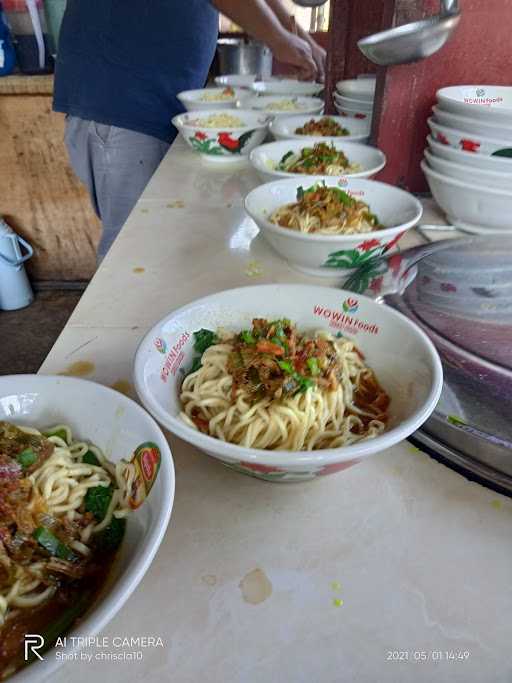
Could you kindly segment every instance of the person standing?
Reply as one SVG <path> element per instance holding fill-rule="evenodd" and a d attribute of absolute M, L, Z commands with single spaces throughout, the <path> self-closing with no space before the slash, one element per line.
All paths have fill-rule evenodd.
<path fill-rule="evenodd" d="M 288 15 L 278 0 L 150 0 L 68 0 L 61 28 L 56 67 L 53 109 L 67 115 L 65 139 L 72 168 L 88 189 L 93 206 L 102 223 L 102 234 L 98 249 L 98 262 L 105 256 L 177 133 L 169 121 L 184 109 L 176 96 L 179 92 L 204 86 L 215 51 L 218 32 L 218 11 L 223 12 L 256 39 L 265 41 L 277 59 L 293 67 L 300 78 L 311 79 L 323 76 L 324 51 L 304 32 L 299 36 L 292 32 Z"/>

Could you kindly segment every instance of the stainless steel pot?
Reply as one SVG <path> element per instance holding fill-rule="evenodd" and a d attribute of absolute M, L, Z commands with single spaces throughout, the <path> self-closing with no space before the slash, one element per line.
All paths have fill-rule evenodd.
<path fill-rule="evenodd" d="M 254 41 L 249 41 L 239 38 L 224 38 L 218 40 L 217 49 L 219 60 L 220 74 L 255 74 L 262 77 L 267 77 L 271 75 L 272 69 L 272 54 L 269 48 L 262 43 Z"/>

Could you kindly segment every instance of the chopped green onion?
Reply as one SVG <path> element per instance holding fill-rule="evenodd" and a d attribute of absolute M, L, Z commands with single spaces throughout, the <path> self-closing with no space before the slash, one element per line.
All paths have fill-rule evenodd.
<path fill-rule="evenodd" d="M 37 455 L 31 448 L 27 448 L 22 451 L 16 456 L 17 461 L 24 469 L 29 467 L 34 464 L 37 460 Z"/>
<path fill-rule="evenodd" d="M 49 554 L 62 560 L 73 561 L 77 559 L 77 557 L 70 548 L 57 538 L 50 530 L 42 526 L 35 529 L 32 535 L 35 539 Z"/>
<path fill-rule="evenodd" d="M 247 344 L 252 345 L 256 344 L 256 340 L 254 336 L 251 331 L 245 330 L 244 330 L 240 333 L 240 337 L 243 342 Z"/>
<path fill-rule="evenodd" d="M 320 369 L 318 365 L 318 361 L 316 357 L 311 357 L 313 358 L 308 358 L 306 362 L 312 376 L 315 376 L 320 374 Z"/>
<path fill-rule="evenodd" d="M 278 364 L 281 369 L 286 373 L 292 375 L 294 374 L 294 369 L 292 364 L 291 361 L 281 360 L 277 360 Z"/>

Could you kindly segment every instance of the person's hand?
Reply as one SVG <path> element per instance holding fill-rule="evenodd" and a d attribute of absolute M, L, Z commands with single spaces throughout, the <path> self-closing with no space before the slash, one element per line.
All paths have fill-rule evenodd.
<path fill-rule="evenodd" d="M 271 47 L 273 53 L 277 60 L 293 67 L 297 73 L 298 77 L 303 80 L 316 80 L 318 72 L 317 65 L 313 56 L 312 48 L 310 44 L 293 33 L 283 31 L 282 36 Z"/>
<path fill-rule="evenodd" d="M 317 80 L 322 83 L 325 81 L 326 50 L 319 45 L 312 39 L 310 45 L 312 52 L 312 56 L 317 68 Z"/>

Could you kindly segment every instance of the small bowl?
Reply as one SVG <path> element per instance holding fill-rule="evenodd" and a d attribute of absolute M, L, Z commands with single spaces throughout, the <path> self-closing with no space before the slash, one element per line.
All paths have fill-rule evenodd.
<path fill-rule="evenodd" d="M 334 92 L 333 95 L 335 103 L 341 106 L 339 107 L 368 112 L 373 112 L 373 100 L 369 101 L 359 100 L 342 96 Z"/>
<path fill-rule="evenodd" d="M 320 98 L 312 97 L 288 97 L 277 95 L 264 95 L 266 96 L 253 97 L 244 103 L 245 107 L 262 111 L 273 116 L 289 116 L 294 113 L 299 114 L 318 114 L 322 112 L 324 107 L 324 102 Z M 275 103 L 293 101 L 295 104 L 296 108 L 292 110 L 279 110 L 269 109 L 268 106 Z"/>
<path fill-rule="evenodd" d="M 225 163 L 245 157 L 257 146 L 261 144 L 266 137 L 269 117 L 252 110 L 204 110 L 187 112 L 176 116 L 172 119 L 172 123 L 179 131 L 183 138 L 191 148 L 209 161 Z M 227 126 L 215 128 L 198 125 L 197 121 L 213 115 L 226 115 L 235 117 L 243 121 L 245 125 L 240 127 L 231 127 Z"/>
<path fill-rule="evenodd" d="M 336 92 L 345 97 L 369 102 L 373 102 L 375 95 L 376 80 L 371 78 L 365 79 L 350 79 L 338 81 L 336 84 Z"/>
<path fill-rule="evenodd" d="M 427 122 L 434 138 L 442 144 L 447 145 L 467 153 L 472 153 L 487 156 L 495 156 L 509 158 L 512 167 L 512 144 L 505 140 L 493 139 L 475 134 L 469 134 L 460 130 L 440 125 L 430 117 Z"/>
<path fill-rule="evenodd" d="M 484 170 L 506 173 L 512 173 L 512 165 L 507 157 L 487 156 L 479 154 L 470 154 L 439 142 L 429 135 L 427 138 L 428 145 L 434 155 L 452 162 Z"/>
<path fill-rule="evenodd" d="M 253 92 L 259 95 L 276 95 L 292 97 L 293 96 L 315 96 L 323 91 L 324 85 L 320 83 L 300 81 L 291 79 L 274 80 L 255 81 L 250 86 Z"/>
<path fill-rule="evenodd" d="M 106 582 L 85 614 L 72 627 L 66 634 L 68 644 L 46 653 L 43 661 L 36 661 L 13 676 L 12 680 L 27 683 L 38 683 L 44 679 L 49 681 L 53 672 L 64 662 L 72 658 L 73 642 L 78 643 L 75 653 L 84 647 L 86 637 L 95 636 L 106 627 L 130 597 L 148 570 L 165 534 L 170 519 L 173 504 L 175 481 L 172 456 L 167 441 L 159 427 L 146 411 L 131 399 L 116 391 L 96 383 L 72 377 L 36 375 L 8 375 L 0 377 L 0 419 L 40 429 L 64 423 L 69 425 L 76 436 L 91 442 L 103 450 L 110 460 L 116 462 L 121 458 L 130 458 L 136 447 L 145 442 L 154 442 L 161 451 L 160 470 L 149 496 L 142 506 L 127 519 L 126 533 Z"/>
<path fill-rule="evenodd" d="M 134 366 L 134 382 L 142 403 L 158 421 L 176 435 L 236 471 L 273 482 L 303 481 L 345 470 L 356 463 L 396 444 L 409 436 L 428 418 L 438 401 L 442 385 L 442 366 L 433 344 L 419 327 L 388 306 L 379 304 L 369 298 L 334 288 L 280 284 L 246 287 L 217 293 L 196 301 L 172 312 L 156 324 L 143 340 L 137 351 Z M 285 316 L 295 322 L 300 330 L 323 329 L 346 334 L 355 341 L 391 398 L 389 428 L 384 433 L 374 438 L 341 448 L 310 451 L 267 450 L 242 447 L 213 438 L 190 427 L 179 418 L 180 409 L 179 394 L 182 378 L 179 368 L 190 368 L 193 356 L 193 332 L 202 328 L 236 330 L 250 327 L 253 317 L 280 318 Z M 174 373 L 167 371 L 169 357 L 175 358 Z M 157 351 L 163 346 L 170 350 L 167 358 Z"/>
<path fill-rule="evenodd" d="M 252 150 L 249 156 L 249 161 L 258 173 L 263 182 L 270 182 L 282 178 L 294 178 L 299 179 L 307 174 L 300 174 L 281 171 L 275 168 L 285 153 L 292 151 L 296 153 L 305 147 L 311 147 L 316 143 L 325 142 L 324 138 L 318 137 L 307 140 L 285 140 L 261 145 Z M 344 152 L 351 163 L 356 163 L 362 166 L 362 170 L 343 174 L 347 178 L 371 178 L 384 167 L 386 162 L 386 157 L 380 150 L 366 145 L 341 141 L 339 139 L 332 143 L 336 149 Z"/>
<path fill-rule="evenodd" d="M 480 120 L 508 125 L 512 119 L 512 87 L 508 86 L 476 85 L 459 85 L 439 89 L 436 94 L 440 108 L 451 113 Z"/>
<path fill-rule="evenodd" d="M 474 234 L 510 233 L 512 229 L 510 218 L 512 211 L 512 192 L 496 189 L 488 188 L 476 183 L 465 182 L 437 172 L 430 168 L 425 161 L 421 161 L 421 168 L 425 175 L 434 199 L 446 214 L 449 222 L 467 232 Z"/>
<path fill-rule="evenodd" d="M 344 117 L 328 115 L 328 118 L 333 119 L 341 126 L 349 130 L 350 135 L 344 136 L 327 136 L 305 135 L 297 134 L 295 130 L 312 120 L 318 121 L 326 117 L 323 115 L 306 116 L 302 115 L 295 115 L 288 117 L 281 116 L 274 119 L 269 126 L 269 131 L 277 140 L 288 139 L 296 139 L 306 141 L 320 138 L 324 141 L 329 142 L 344 141 L 365 143 L 370 133 L 370 128 L 367 122 L 353 119 L 349 124 Z"/>
<path fill-rule="evenodd" d="M 433 154 L 427 149 L 424 150 L 425 158 L 429 166 L 436 172 L 462 181 L 468 183 L 474 184 L 491 189 L 503 189 L 512 193 L 512 173 L 503 173 L 484 170 L 466 165 L 454 163 Z"/>
<path fill-rule="evenodd" d="M 498 139 L 502 139 L 512 143 L 512 126 L 498 125 L 481 120 L 461 116 L 445 111 L 438 106 L 433 107 L 434 121 L 441 125 L 468 133 L 472 135 L 481 135 L 489 138 Z"/>
<path fill-rule="evenodd" d="M 373 112 L 369 112 L 365 110 L 351 109 L 352 108 L 342 107 L 335 102 L 334 103 L 334 107 L 335 109 L 341 117 L 349 118 L 353 118 L 365 121 L 371 128 L 371 124 L 373 117 Z"/>
<path fill-rule="evenodd" d="M 214 79 L 216 85 L 220 87 L 224 88 L 228 86 L 235 88 L 250 88 L 252 83 L 256 80 L 258 74 L 228 74 L 224 75 L 218 76 Z"/>
<path fill-rule="evenodd" d="M 205 88 L 180 92 L 177 97 L 183 105 L 188 111 L 192 111 L 214 109 L 228 109 L 238 107 L 242 101 L 250 96 L 249 91 L 238 88 L 234 88 L 234 95 L 230 100 L 206 101 L 202 99 L 205 95 L 220 95 L 225 88 L 218 88 Z"/>
<path fill-rule="evenodd" d="M 253 189 L 245 199 L 245 209 L 261 230 L 264 237 L 291 266 L 310 275 L 321 277 L 346 277 L 355 269 L 394 247 L 403 234 L 421 219 L 422 207 L 419 201 L 411 194 L 388 184 L 366 179 L 337 178 L 326 176 L 302 176 L 268 183 Z M 270 222 L 269 217 L 279 207 L 296 201 L 297 187 L 308 187 L 321 180 L 328 186 L 340 187 L 357 198 L 366 202 L 386 228 L 365 233 L 335 236 L 318 234 L 308 234 L 285 228 Z"/>

